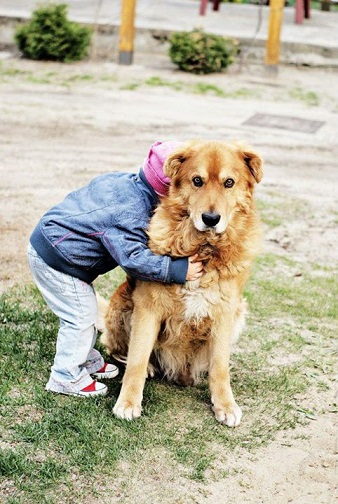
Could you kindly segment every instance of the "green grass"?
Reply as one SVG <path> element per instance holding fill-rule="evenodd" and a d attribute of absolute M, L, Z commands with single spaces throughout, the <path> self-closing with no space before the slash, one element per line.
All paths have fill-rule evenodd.
<path fill-rule="evenodd" d="M 290 98 L 293 98 L 301 101 L 305 103 L 306 105 L 311 106 L 316 106 L 320 105 L 320 100 L 316 92 L 312 91 L 306 91 L 299 87 L 297 87 L 290 90 L 289 89 L 289 94 Z"/>
<path fill-rule="evenodd" d="M 302 199 L 298 198 L 293 195 L 277 194 L 273 192 L 268 192 L 264 194 L 264 199 L 258 198 L 256 203 L 262 222 L 271 228 L 275 228 L 286 222 L 292 220 L 294 215 L 298 214 L 299 217 L 307 218 L 310 211 L 309 205 Z"/>
<path fill-rule="evenodd" d="M 120 378 L 109 382 L 109 395 L 105 398 L 86 400 L 47 393 L 43 390 L 54 354 L 57 320 L 46 307 L 34 287 L 10 291 L 2 296 L 0 309 L 1 379 L 0 385 L 1 421 L 0 484 L 7 490 L 10 503 L 60 503 L 60 487 L 64 502 L 80 503 L 91 494 L 100 494 L 100 487 L 118 471 L 121 489 L 128 489 L 129 473 L 139 467 L 141 457 L 144 476 L 155 463 L 159 453 L 165 453 L 166 469 L 201 484 L 211 474 L 221 476 L 216 461 L 224 449 L 228 452 L 236 449 L 255 450 L 271 441 L 279 430 L 293 428 L 300 422 L 309 421 L 319 415 L 302 398 L 310 387 L 325 390 L 327 378 L 333 370 L 337 288 L 333 271 L 328 268 L 319 276 L 320 267 L 310 268 L 299 278 L 279 274 L 280 266 L 293 269 L 297 263 L 283 257 L 268 254 L 260 256 L 246 291 L 252 313 L 247 328 L 232 359 L 232 382 L 235 395 L 244 412 L 242 424 L 237 430 L 229 429 L 216 422 L 211 411 L 208 386 L 206 381 L 193 388 L 180 388 L 158 380 L 147 380 L 144 393 L 144 415 L 136 422 L 126 422 L 113 418 L 112 409 L 120 388 Z M 100 279 L 96 288 L 107 295 L 124 278 L 120 269 Z M 288 355 L 296 355 L 297 359 L 288 361 Z M 101 474 L 98 482 L 92 474 Z"/>
<path fill-rule="evenodd" d="M 159 87 L 167 87 L 176 90 L 182 90 L 183 87 L 184 89 L 184 83 L 179 81 L 169 81 L 157 76 L 152 76 L 145 81 L 146 86 Z"/>
<path fill-rule="evenodd" d="M 222 89 L 215 85 L 202 82 L 194 85 L 194 92 L 198 94 L 210 94 L 210 93 L 220 97 L 224 97 L 225 95 L 224 91 Z"/>
<path fill-rule="evenodd" d="M 151 88 L 167 89 L 174 92 L 192 93 L 207 96 L 213 96 L 224 99 L 253 99 L 257 100 L 268 99 L 273 101 L 278 100 L 290 101 L 290 99 L 300 102 L 310 107 L 320 106 L 325 100 L 331 109 L 337 110 L 337 101 L 333 95 L 320 96 L 313 90 L 300 87 L 287 87 L 282 94 L 278 89 L 271 95 L 271 87 L 264 88 L 261 83 L 259 87 L 251 87 L 241 86 L 228 88 L 229 82 L 219 86 L 201 76 L 190 76 L 187 80 L 184 75 L 181 80 L 166 78 L 157 75 L 153 75 L 145 79 L 141 77 L 133 79 L 129 82 L 119 78 L 118 73 L 96 72 L 90 73 L 86 67 L 81 74 L 81 66 L 77 65 L 64 67 L 57 63 L 49 63 L 48 67 L 41 65 L 37 68 L 30 70 L 29 62 L 25 61 L 26 69 L 18 68 L 14 62 L 5 62 L 0 62 L 0 84 L 7 84 L 19 79 L 30 84 L 59 86 L 63 88 L 72 89 L 82 84 L 94 85 L 98 87 L 113 88 L 123 91 L 130 91 Z"/>
<path fill-rule="evenodd" d="M 40 85 L 59 85 L 63 87 L 71 88 L 79 83 L 91 83 L 97 85 L 118 85 L 120 90 L 127 90 L 132 91 L 143 87 L 162 88 L 167 88 L 177 92 L 194 93 L 204 95 L 212 95 L 223 98 L 243 99 L 244 98 L 258 98 L 261 96 L 259 91 L 245 88 L 239 88 L 232 91 L 226 91 L 219 87 L 209 82 L 196 82 L 192 84 L 184 81 L 163 79 L 164 78 L 155 75 L 150 77 L 145 80 L 140 79 L 135 81 L 120 84 L 118 78 L 115 74 L 110 74 L 94 75 L 87 73 L 82 74 L 70 72 L 66 74 L 55 72 L 47 71 L 42 68 L 38 71 L 23 70 L 10 66 L 2 65 L 0 67 L 0 82 L 9 82 L 13 79 L 19 77 L 28 83 Z"/>
<path fill-rule="evenodd" d="M 136 82 L 132 83 L 130 83 L 120 86 L 120 90 L 128 90 L 133 91 L 139 88 L 140 87 L 140 83 Z"/>
<path fill-rule="evenodd" d="M 223 98 L 234 98 L 232 99 L 259 97 L 259 94 L 257 90 L 252 90 L 244 88 L 239 88 L 231 92 L 225 91 L 218 86 L 207 82 L 197 82 L 193 84 L 185 83 L 181 81 L 170 81 L 157 76 L 152 76 L 143 83 L 147 86 L 158 87 L 166 87 L 177 91 L 190 92 L 203 95 L 212 95 Z"/>
<path fill-rule="evenodd" d="M 99 84 L 100 82 L 109 84 L 116 83 L 118 79 L 115 74 L 105 74 L 95 75 L 88 73 L 77 73 L 77 70 L 73 71 L 69 66 L 67 74 L 60 71 L 60 64 L 56 63 L 55 64 L 59 71 L 52 71 L 48 70 L 43 66 L 33 71 L 27 69 L 23 70 L 12 65 L 7 65 L 0 61 L 0 83 L 7 83 L 16 78 L 20 78 L 23 82 L 27 82 L 32 84 L 57 85 L 68 88 L 74 86 L 78 83 L 92 83 Z"/>

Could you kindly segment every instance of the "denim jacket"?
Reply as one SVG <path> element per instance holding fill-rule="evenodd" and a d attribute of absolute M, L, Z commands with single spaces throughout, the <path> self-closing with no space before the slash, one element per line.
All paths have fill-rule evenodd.
<path fill-rule="evenodd" d="M 46 212 L 38 223 L 29 240 L 37 252 L 50 267 L 78 278 L 88 283 L 93 282 L 97 276 L 113 269 L 119 264 L 130 276 L 143 280 L 184 284 L 188 267 L 188 258 L 175 258 L 153 254 L 148 247 L 146 230 L 151 216 L 159 198 L 147 181 L 141 169 L 140 174 L 120 173 L 109 173 L 96 177 L 86 186 L 69 194 L 63 201 Z"/>

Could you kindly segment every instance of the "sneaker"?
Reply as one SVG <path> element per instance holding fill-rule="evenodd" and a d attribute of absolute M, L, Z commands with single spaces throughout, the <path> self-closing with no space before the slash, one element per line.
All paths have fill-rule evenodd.
<path fill-rule="evenodd" d="M 105 363 L 103 367 L 95 373 L 91 373 L 94 378 L 103 379 L 111 379 L 115 377 L 119 374 L 119 369 L 114 365 L 109 363 Z"/>
<path fill-rule="evenodd" d="M 79 391 L 78 392 L 74 391 L 67 390 L 66 388 L 60 389 L 60 384 L 53 389 L 50 383 L 47 384 L 46 389 L 47 391 L 59 394 L 75 396 L 88 397 L 92 397 L 100 395 L 106 395 L 108 392 L 108 388 L 105 384 L 93 380 L 90 384 Z"/>
<path fill-rule="evenodd" d="M 84 388 L 74 395 L 78 395 L 84 397 L 92 397 L 96 396 L 101 395 L 105 396 L 106 395 L 108 391 L 108 387 L 104 384 L 99 382 L 93 381 L 91 384 Z"/>

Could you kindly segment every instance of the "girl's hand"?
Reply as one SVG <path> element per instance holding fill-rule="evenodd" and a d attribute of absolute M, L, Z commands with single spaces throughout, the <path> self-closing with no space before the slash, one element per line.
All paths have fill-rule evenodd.
<path fill-rule="evenodd" d="M 203 263 L 200 261 L 198 261 L 198 254 L 196 254 L 188 258 L 188 269 L 186 279 L 188 281 L 196 280 L 200 278 L 203 274 Z"/>

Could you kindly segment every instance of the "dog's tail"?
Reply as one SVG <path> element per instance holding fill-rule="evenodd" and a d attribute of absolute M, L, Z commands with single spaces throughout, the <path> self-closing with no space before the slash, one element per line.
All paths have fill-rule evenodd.
<path fill-rule="evenodd" d="M 105 328 L 105 317 L 108 310 L 109 305 L 109 301 L 107 300 L 102 296 L 96 292 L 97 306 L 97 316 L 96 327 L 98 331 L 103 332 L 104 332 Z"/>

